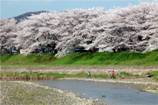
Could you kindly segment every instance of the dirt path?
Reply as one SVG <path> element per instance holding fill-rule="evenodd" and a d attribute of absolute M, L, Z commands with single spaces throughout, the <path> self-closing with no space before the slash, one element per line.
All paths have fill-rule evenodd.
<path fill-rule="evenodd" d="M 102 67 L 96 66 L 87 66 L 83 67 L 85 66 L 81 67 L 77 66 L 77 67 L 59 66 L 55 66 L 57 67 L 3 67 L 2 66 L 1 71 L 9 71 L 24 72 L 22 71 L 31 72 L 29 71 L 34 72 L 78 72 L 83 71 L 98 72 L 108 72 L 113 70 L 118 71 L 124 71 L 134 73 L 142 73 L 154 70 L 158 70 L 158 67 L 122 67 L 124 66 L 120 67 L 106 67 L 100 66 Z"/>

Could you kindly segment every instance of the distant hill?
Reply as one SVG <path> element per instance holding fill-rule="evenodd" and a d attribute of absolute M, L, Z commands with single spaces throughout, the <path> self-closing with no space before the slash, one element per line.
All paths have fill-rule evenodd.
<path fill-rule="evenodd" d="M 38 14 L 47 12 L 49 11 L 37 11 L 33 12 L 27 12 L 18 16 L 14 17 L 14 18 L 17 22 L 17 23 L 27 19 L 29 19 L 27 18 L 33 15 L 38 15 Z"/>

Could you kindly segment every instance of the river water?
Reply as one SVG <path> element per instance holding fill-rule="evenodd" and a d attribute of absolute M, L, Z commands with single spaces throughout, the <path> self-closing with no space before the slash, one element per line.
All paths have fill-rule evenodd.
<path fill-rule="evenodd" d="M 70 91 L 75 93 L 81 97 L 87 98 L 98 99 L 105 102 L 109 105 L 158 105 L 158 95 L 156 94 L 145 92 L 144 92 L 133 86 L 128 84 L 113 83 L 99 82 L 90 81 L 74 80 L 45 80 L 39 82 L 40 84 L 54 88 L 62 89 L 63 90 Z"/>

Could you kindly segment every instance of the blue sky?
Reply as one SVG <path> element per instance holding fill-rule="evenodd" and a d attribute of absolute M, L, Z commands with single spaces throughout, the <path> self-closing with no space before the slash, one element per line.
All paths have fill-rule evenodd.
<path fill-rule="evenodd" d="M 16 16 L 26 12 L 34 11 L 47 10 L 49 11 L 58 10 L 56 11 L 61 10 L 69 9 L 80 8 L 87 8 L 102 7 L 106 9 L 111 9 L 117 7 L 125 7 L 129 5 L 134 5 L 138 4 L 143 1 L 153 1 L 151 0 L 0 0 L 0 14 L 1 18 L 7 18 Z M 158 0 L 152 0 L 154 1 L 158 1 Z"/>

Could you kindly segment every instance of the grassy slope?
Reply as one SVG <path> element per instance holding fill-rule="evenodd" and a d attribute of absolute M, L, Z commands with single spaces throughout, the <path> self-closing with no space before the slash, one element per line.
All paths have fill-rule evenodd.
<path fill-rule="evenodd" d="M 47 66 L 66 65 L 72 65 L 76 66 L 85 65 L 97 65 L 101 66 L 105 65 L 116 66 L 157 66 L 158 64 L 158 51 L 154 51 L 143 54 L 141 53 L 120 52 L 114 53 L 105 52 L 103 53 L 73 53 L 64 57 L 56 59 L 53 55 L 47 54 L 32 54 L 27 56 L 19 55 L 1 55 L 0 59 L 1 61 L 1 66 L 40 66 Z"/>

